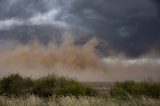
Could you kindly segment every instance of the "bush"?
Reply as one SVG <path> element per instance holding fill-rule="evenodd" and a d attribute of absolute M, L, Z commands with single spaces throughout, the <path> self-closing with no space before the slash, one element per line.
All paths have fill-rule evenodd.
<path fill-rule="evenodd" d="M 98 96 L 98 95 L 97 91 L 91 88 L 87 87 L 86 90 L 86 95 L 89 96 Z"/>
<path fill-rule="evenodd" d="M 86 95 L 86 87 L 83 86 L 77 82 L 71 80 L 67 82 L 66 82 L 64 87 L 57 86 L 57 87 L 53 89 L 53 93 L 57 95 L 64 95 L 64 96 L 68 95 L 72 95 L 77 96 L 82 95 L 80 96 Z"/>
<path fill-rule="evenodd" d="M 81 96 L 79 95 L 83 96 L 87 95 L 88 96 L 92 96 L 96 95 L 96 91 L 92 89 L 82 85 L 79 83 L 73 80 L 69 80 L 64 83 L 63 81 L 63 86 L 58 86 L 53 89 L 53 93 L 56 95 L 58 95 L 62 96 L 62 95 L 66 96 L 66 95 Z"/>
<path fill-rule="evenodd" d="M 114 96 L 125 97 L 129 95 L 127 94 L 134 96 L 142 96 L 140 95 L 148 96 L 156 98 L 159 98 L 160 96 L 160 84 L 158 83 L 150 82 L 144 81 L 146 82 L 137 83 L 133 81 L 127 81 L 123 82 L 117 82 L 112 90 L 112 96 Z"/>
<path fill-rule="evenodd" d="M 54 74 L 50 75 L 49 75 L 45 77 L 40 78 L 34 81 L 33 92 L 33 94 L 40 96 L 52 96 L 52 88 L 56 87 L 55 86 L 56 79 L 56 75 L 52 75 Z"/>
<path fill-rule="evenodd" d="M 5 76 L 2 80 L 1 78 L 0 85 L 0 94 L 3 95 L 11 96 L 12 95 L 16 96 L 23 95 L 27 95 L 25 94 L 31 93 L 33 84 L 33 81 L 29 78 L 28 77 L 26 78 L 21 77 L 19 74 L 11 74 L 10 76 L 6 77 Z"/>
<path fill-rule="evenodd" d="M 156 98 L 160 97 L 160 83 L 154 83 L 150 85 L 148 91 L 149 91 L 148 96 L 152 96 L 152 97 Z"/>

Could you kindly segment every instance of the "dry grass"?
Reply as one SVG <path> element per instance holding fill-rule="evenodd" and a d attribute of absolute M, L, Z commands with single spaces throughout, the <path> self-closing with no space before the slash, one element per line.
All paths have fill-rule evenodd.
<path fill-rule="evenodd" d="M 142 97 L 139 99 L 130 97 L 130 99 L 125 101 L 123 100 L 115 99 L 111 98 L 103 99 L 105 98 L 91 97 L 81 97 L 77 98 L 72 96 L 62 97 L 55 99 L 55 97 L 52 97 L 48 99 L 44 99 L 34 96 L 16 98 L 12 97 L 10 98 L 2 96 L 0 98 L 0 106 L 160 106 L 160 100 L 150 99 L 151 98 Z"/>

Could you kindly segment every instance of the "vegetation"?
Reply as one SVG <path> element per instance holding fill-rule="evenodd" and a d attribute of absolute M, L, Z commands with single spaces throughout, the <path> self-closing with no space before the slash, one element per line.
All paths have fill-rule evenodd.
<path fill-rule="evenodd" d="M 14 97 L 9 98 L 7 97 L 0 97 L 0 106 L 160 106 L 160 100 L 152 99 L 144 97 L 138 98 L 131 98 L 131 96 L 129 100 L 118 99 L 114 98 L 106 98 L 94 97 L 90 97 L 82 96 L 77 98 L 77 97 L 70 96 L 60 97 L 55 99 L 55 97 L 51 97 L 47 100 L 38 97 L 31 95 L 33 96 L 23 97 L 16 98 Z"/>
<path fill-rule="evenodd" d="M 123 82 L 117 82 L 112 90 L 112 96 L 117 97 L 127 97 L 128 95 L 135 96 L 137 97 L 142 95 L 145 96 L 153 98 L 159 98 L 160 96 L 160 83 L 158 83 L 150 81 L 146 81 L 137 83 L 133 81 L 127 81 Z"/>
<path fill-rule="evenodd" d="M 32 79 L 27 77 L 23 77 L 18 74 L 12 74 L 6 77 L 3 77 L 0 81 L 0 95 L 9 96 L 24 96 L 33 94 L 40 97 L 46 97 L 55 95 L 58 96 L 65 96 L 69 95 L 78 96 L 94 96 L 96 93 L 96 91 L 92 89 L 82 85 L 76 81 L 68 78 L 63 77 L 59 77 L 53 74 L 48 76 L 37 79 Z"/>
<path fill-rule="evenodd" d="M 28 78 L 24 78 L 18 74 L 11 74 L 11 75 L 7 77 L 3 77 L 0 81 L 0 94 L 3 95 L 8 95 L 6 96 L 13 95 L 17 96 L 20 95 L 26 95 L 26 94 L 31 92 L 32 90 L 33 84 L 33 80 L 27 77 Z"/>
<path fill-rule="evenodd" d="M 18 74 L 12 74 L 4 78 L 0 79 L 0 106 L 160 106 L 160 83 L 158 83 L 150 81 L 139 82 L 139 83 L 132 81 L 119 82 L 115 83 L 112 89 L 111 90 L 111 94 L 100 93 L 98 94 L 94 89 L 87 87 L 72 79 L 64 77 L 59 77 L 54 74 L 53 74 L 43 77 L 36 79 L 32 79 L 28 77 L 23 77 Z"/>

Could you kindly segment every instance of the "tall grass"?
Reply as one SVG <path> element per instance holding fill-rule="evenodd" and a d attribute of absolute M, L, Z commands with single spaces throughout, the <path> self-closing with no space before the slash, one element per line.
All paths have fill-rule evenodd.
<path fill-rule="evenodd" d="M 85 97 L 87 96 L 80 97 L 68 96 L 56 98 L 54 97 L 50 97 L 50 98 L 46 100 L 32 95 L 32 96 L 15 98 L 13 97 L 10 98 L 2 96 L 0 98 L 0 106 L 160 106 L 160 100 L 153 99 L 142 97 L 138 99 L 136 98 L 130 98 L 129 100 L 125 100 L 125 101 L 120 99 L 110 98 L 106 98 L 90 97 Z"/>

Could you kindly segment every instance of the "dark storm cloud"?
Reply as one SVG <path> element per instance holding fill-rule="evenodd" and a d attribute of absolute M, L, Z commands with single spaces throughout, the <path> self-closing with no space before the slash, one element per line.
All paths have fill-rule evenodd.
<path fill-rule="evenodd" d="M 160 2 L 157 0 L 66 0 L 8 0 L 0 0 L 0 29 L 1 35 L 0 33 L 0 38 L 13 38 L 13 35 L 9 32 L 13 32 L 13 28 L 17 30 L 15 30 L 16 35 L 15 40 L 19 35 L 23 35 L 27 36 L 28 32 L 24 26 L 31 26 L 32 31 L 34 28 L 38 32 L 37 26 L 42 26 L 44 29 L 48 29 L 47 25 L 52 25 L 51 31 L 46 30 L 48 36 L 50 31 L 50 35 L 57 34 L 57 30 L 55 34 L 52 28 L 61 28 L 66 30 L 67 35 L 71 34 L 75 34 L 75 39 L 79 35 L 83 34 L 82 39 L 92 35 L 104 40 L 104 42 L 107 42 L 108 46 L 113 49 L 117 51 L 121 51 L 129 55 L 137 56 L 150 51 L 151 49 L 155 49 L 160 48 L 160 43 L 159 45 L 160 37 L 160 29 L 159 31 L 160 23 Z M 16 33 L 21 25 L 24 28 L 21 34 Z M 42 27 L 40 27 L 39 30 L 42 30 Z M 45 31 L 43 30 L 43 34 L 45 34 Z M 36 33 L 32 33 L 33 35 Z"/>
<path fill-rule="evenodd" d="M 63 10 L 61 9 L 66 10 L 65 8 L 67 7 L 69 2 L 67 2 L 63 0 L 59 1 L 59 0 L 22 0 L 7 0 L 5 1 L 0 1 L 0 30 L 4 30 L 19 26 L 23 26 L 28 25 L 32 26 L 37 25 L 53 25 L 59 27 L 59 26 L 63 27 L 67 26 L 65 24 L 65 22 L 61 21 L 59 17 L 66 11 L 61 11 Z"/>
<path fill-rule="evenodd" d="M 0 19 L 13 18 L 22 18 L 22 19 L 30 17 L 37 12 L 43 13 L 48 11 L 50 9 L 46 6 L 48 5 L 43 2 L 46 0 L 1 0 L 0 3 L 0 11 L 1 9 L 0 15 Z"/>
<path fill-rule="evenodd" d="M 91 0 L 78 0 L 72 3 L 73 7 L 70 9 L 72 14 L 74 14 L 75 22 L 71 20 L 72 23 L 80 25 L 84 28 L 88 29 L 94 32 L 95 35 L 106 40 L 112 48 L 119 50 L 117 51 L 122 51 L 128 54 L 135 55 L 139 55 L 143 53 L 147 52 L 155 47 L 159 46 L 160 37 L 160 33 L 159 29 L 160 25 L 160 20 L 159 20 L 157 3 L 155 1 L 151 0 L 97 0 L 92 0 L 92 2 L 89 1 Z"/>
<path fill-rule="evenodd" d="M 157 6 L 157 7 L 159 10 L 159 16 L 160 14 L 160 1 L 159 0 L 155 0 L 155 2 Z"/>

